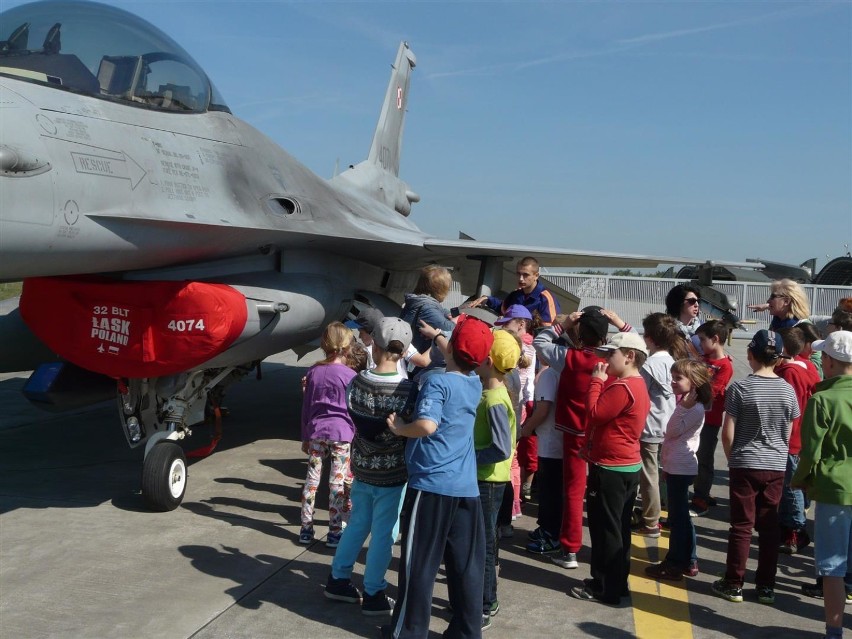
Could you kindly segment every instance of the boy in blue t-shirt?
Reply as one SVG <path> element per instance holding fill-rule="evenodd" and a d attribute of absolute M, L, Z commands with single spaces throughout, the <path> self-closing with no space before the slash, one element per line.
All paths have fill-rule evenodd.
<path fill-rule="evenodd" d="M 388 419 L 388 426 L 395 434 L 408 438 L 405 455 L 409 481 L 400 517 L 402 541 L 398 594 L 391 625 L 382 627 L 382 637 L 425 637 L 429 630 L 433 588 L 441 562 L 445 562 L 452 617 L 445 636 L 481 637 L 485 540 L 473 438 L 473 423 L 483 389 L 479 377 L 470 374 L 488 357 L 493 341 L 489 325 L 471 316 L 461 316 L 446 346 L 446 337 L 435 328 L 420 329 L 424 335 L 433 339 L 448 352 L 446 373 L 428 377 L 420 390 L 412 421 L 408 423 L 394 413 Z"/>

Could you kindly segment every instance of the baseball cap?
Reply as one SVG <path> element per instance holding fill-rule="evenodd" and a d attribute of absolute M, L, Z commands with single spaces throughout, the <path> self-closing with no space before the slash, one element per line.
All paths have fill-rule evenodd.
<path fill-rule="evenodd" d="M 773 348 L 775 352 L 775 357 L 782 357 L 783 353 L 783 341 L 781 337 L 777 332 L 761 329 L 755 333 L 747 348 L 753 353 L 761 354 L 766 353 L 768 349 Z"/>
<path fill-rule="evenodd" d="M 387 351 L 392 341 L 399 341 L 402 345 L 402 354 L 406 351 L 411 343 L 412 337 L 412 333 L 410 325 L 402 319 L 393 317 L 383 317 L 378 323 L 372 333 L 374 343 L 381 349 Z"/>
<path fill-rule="evenodd" d="M 630 332 L 619 332 L 612 336 L 606 344 L 597 347 L 596 350 L 611 351 L 621 348 L 627 348 L 639 351 L 643 353 L 647 356 L 648 352 L 647 346 L 644 340 L 638 333 Z"/>
<path fill-rule="evenodd" d="M 503 315 L 495 321 L 495 325 L 502 325 L 514 319 L 523 319 L 532 321 L 532 316 L 529 310 L 524 306 L 519 304 L 515 304 L 508 307 Z"/>
<path fill-rule="evenodd" d="M 836 360 L 847 363 L 852 363 L 852 331 L 842 331 L 831 332 L 825 340 L 819 340 L 812 343 L 813 350 L 823 352 Z"/>
<path fill-rule="evenodd" d="M 451 337 L 452 349 L 453 356 L 462 364 L 469 366 L 479 366 L 488 356 L 494 340 L 490 326 L 484 322 L 471 315 L 460 315 Z"/>
<path fill-rule="evenodd" d="M 381 312 L 374 308 L 366 308 L 360 312 L 355 321 L 359 329 L 364 330 L 368 333 L 372 334 L 373 333 L 384 316 Z"/>
<path fill-rule="evenodd" d="M 607 318 L 601 313 L 602 309 L 600 306 L 592 305 L 581 309 L 583 313 L 579 319 L 579 323 L 585 326 L 594 332 L 600 340 L 605 341 L 608 332 L 609 322 Z"/>
<path fill-rule="evenodd" d="M 489 353 L 495 368 L 501 373 L 505 373 L 513 369 L 517 366 L 521 354 L 521 350 L 517 338 L 511 333 L 503 329 L 494 331 L 493 336 L 494 340 Z"/>

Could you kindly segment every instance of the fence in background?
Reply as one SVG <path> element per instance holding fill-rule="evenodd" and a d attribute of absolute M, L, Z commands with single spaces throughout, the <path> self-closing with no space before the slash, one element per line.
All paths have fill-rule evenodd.
<path fill-rule="evenodd" d="M 678 283 L 688 283 L 684 280 L 661 278 L 628 277 L 601 275 L 567 274 L 548 274 L 541 277 L 577 296 L 580 300 L 580 308 L 590 305 L 596 305 L 613 310 L 625 320 L 641 331 L 641 320 L 650 313 L 665 310 L 664 300 L 668 291 Z M 736 305 L 738 315 L 741 319 L 755 322 L 746 325 L 746 330 L 734 330 L 733 338 L 749 338 L 756 331 L 768 327 L 771 318 L 768 312 L 755 312 L 747 309 L 747 305 L 765 303 L 770 293 L 770 283 L 763 283 L 715 281 L 714 287 L 728 295 Z M 802 285 L 809 299 L 812 315 L 830 315 L 836 307 L 839 299 L 852 296 L 852 288 L 837 286 Z M 456 286 L 447 302 L 455 306 L 464 299 Z"/>

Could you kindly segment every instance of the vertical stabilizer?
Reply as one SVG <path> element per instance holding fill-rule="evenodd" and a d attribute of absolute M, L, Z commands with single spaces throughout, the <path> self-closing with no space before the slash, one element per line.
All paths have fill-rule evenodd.
<path fill-rule="evenodd" d="M 401 42 L 393 68 L 389 84 L 367 160 L 356 165 L 332 179 L 355 187 L 387 205 L 404 216 L 410 215 L 412 203 L 419 202 L 419 195 L 412 191 L 405 182 L 399 179 L 399 170 L 403 128 L 408 101 L 408 95 L 411 73 L 416 64 L 416 58 L 406 42 Z"/>
<path fill-rule="evenodd" d="M 401 42 L 395 61 L 382 110 L 378 122 L 368 157 L 368 161 L 378 165 L 394 176 L 399 176 L 399 163 L 405 114 L 407 107 L 411 70 L 416 66 L 416 59 L 407 42 Z"/>

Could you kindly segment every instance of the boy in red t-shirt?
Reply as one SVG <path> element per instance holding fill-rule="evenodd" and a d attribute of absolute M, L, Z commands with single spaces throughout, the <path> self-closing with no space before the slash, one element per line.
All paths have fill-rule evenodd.
<path fill-rule="evenodd" d="M 729 334 L 729 327 L 721 320 L 709 320 L 697 328 L 696 333 L 704 355 L 703 360 L 712 372 L 711 384 L 713 395 L 711 407 L 705 412 L 705 422 L 700 435 L 699 447 L 697 451 L 698 471 L 693 485 L 694 495 L 690 508 L 690 516 L 701 516 L 706 514 L 715 501 L 710 495 L 714 477 L 714 459 L 724 412 L 725 400 L 725 391 L 733 376 L 732 358 L 724 352 L 724 346 Z"/>
<path fill-rule="evenodd" d="M 788 554 L 793 554 L 808 546 L 811 540 L 806 530 L 806 498 L 802 490 L 791 488 L 790 481 L 798 466 L 801 443 L 800 425 L 802 421 L 801 417 L 794 419 L 790 437 L 785 479 L 779 509 L 779 521 L 782 531 L 782 541 L 778 551 Z M 809 399 L 820 379 L 815 366 L 809 361 L 800 359 L 805 347 L 805 335 L 801 328 L 795 326 L 778 332 L 782 337 L 785 353 L 789 358 L 781 361 L 775 368 L 775 373 L 793 387 L 802 415 Z"/>
<path fill-rule="evenodd" d="M 650 400 L 645 382 L 639 371 L 649 354 L 643 338 L 636 333 L 621 332 L 613 336 L 607 344 L 596 351 L 606 357 L 608 362 L 595 364 L 587 399 L 587 440 L 583 455 L 589 463 L 588 489 L 586 502 L 591 549 L 591 579 L 584 581 L 584 585 L 571 588 L 570 595 L 582 600 L 594 600 L 611 605 L 619 604 L 622 597 L 629 596 L 628 578 L 630 572 L 631 516 L 641 468 L 640 439 L 650 408 Z"/>

